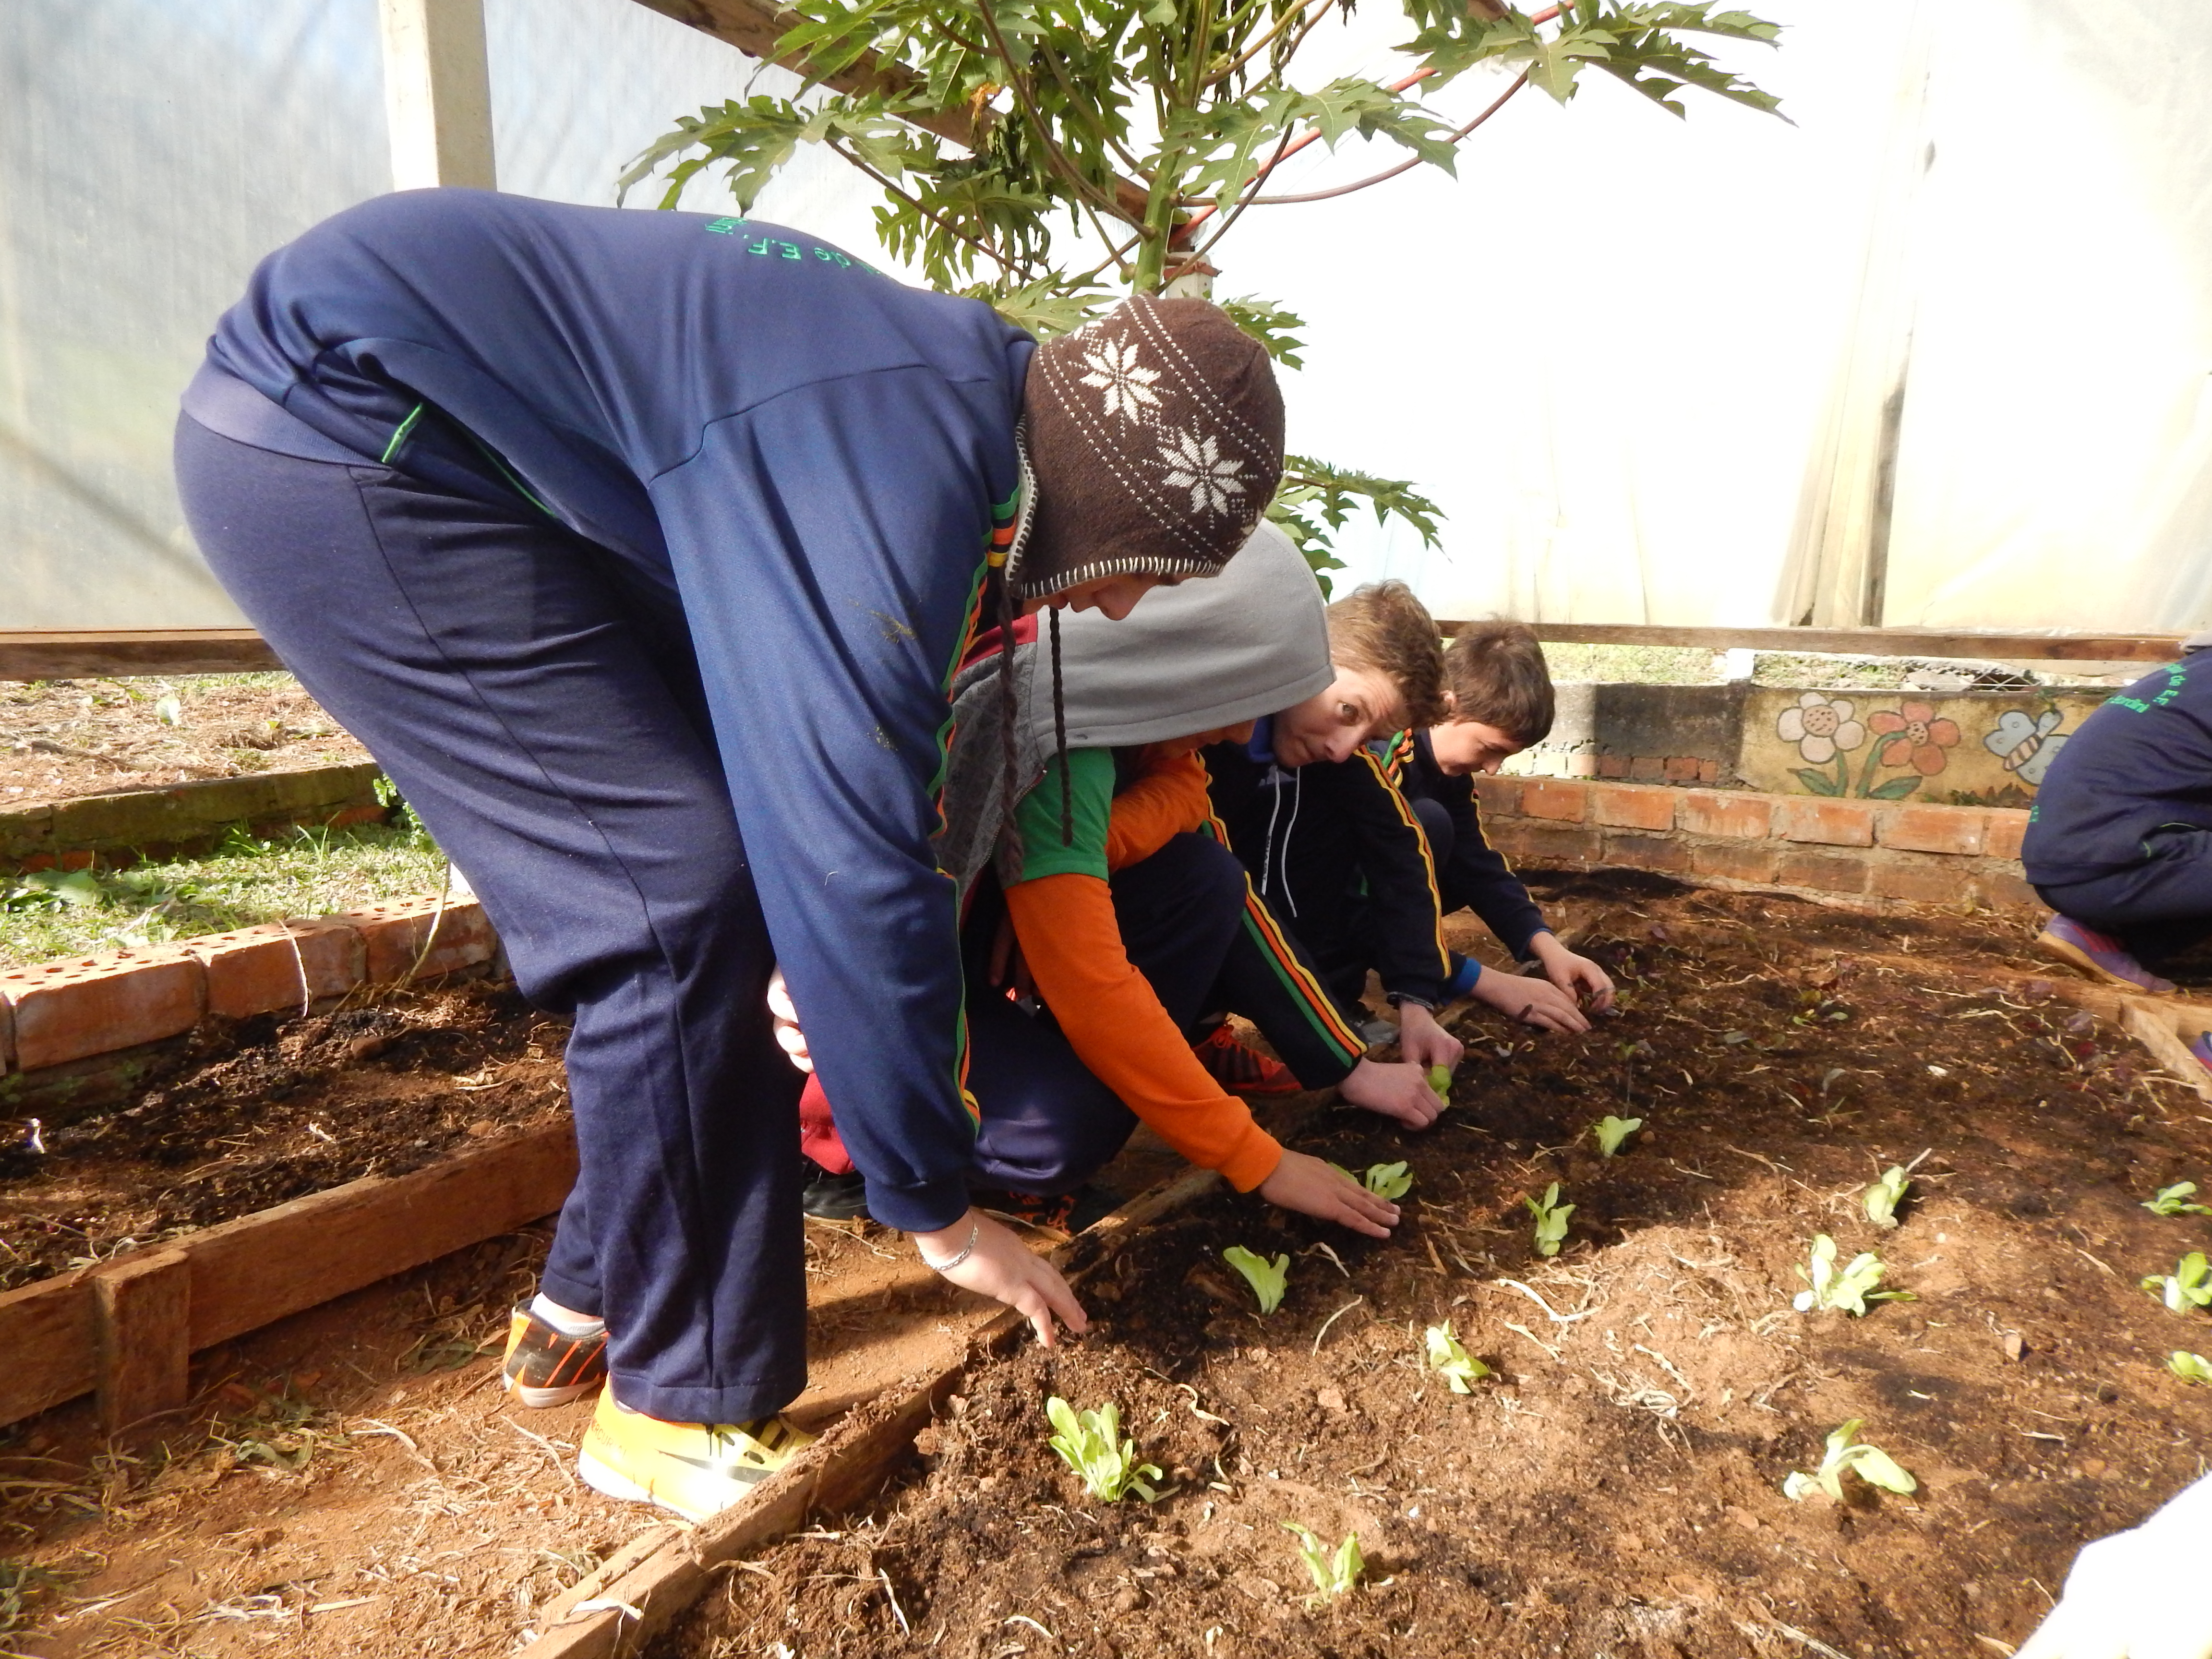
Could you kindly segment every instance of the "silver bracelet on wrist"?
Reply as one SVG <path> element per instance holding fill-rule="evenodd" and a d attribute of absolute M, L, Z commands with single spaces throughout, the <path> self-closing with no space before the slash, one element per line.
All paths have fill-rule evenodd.
<path fill-rule="evenodd" d="M 980 1234 L 980 1221 L 971 1221 L 970 1231 L 965 1244 L 957 1254 L 942 1261 L 933 1261 L 917 1243 L 917 1253 L 925 1266 L 941 1274 L 961 1265 L 974 1253 Z"/>

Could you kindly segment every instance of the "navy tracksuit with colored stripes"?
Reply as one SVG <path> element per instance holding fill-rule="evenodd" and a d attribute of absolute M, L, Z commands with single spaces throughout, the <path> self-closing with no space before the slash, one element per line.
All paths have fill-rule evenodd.
<path fill-rule="evenodd" d="M 975 1121 L 963 1087 L 962 991 L 952 889 L 932 849 L 951 672 L 975 627 L 986 547 L 1014 509 L 1017 421 L 1031 342 L 980 304 L 907 289 L 801 234 L 728 218 L 586 209 L 476 191 L 393 194 L 348 210 L 270 257 L 220 325 L 178 429 L 178 477 L 193 531 L 216 573 L 307 687 L 378 757 L 483 899 L 527 995 L 575 1018 L 568 1064 L 582 1164 L 544 1280 L 555 1300 L 609 1317 L 614 1388 L 622 1402 L 671 1421 L 744 1421 L 787 1403 L 805 1376 L 794 1073 L 774 1043 L 763 989 L 781 964 L 878 1219 L 912 1231 L 948 1226 L 964 1212 Z"/>

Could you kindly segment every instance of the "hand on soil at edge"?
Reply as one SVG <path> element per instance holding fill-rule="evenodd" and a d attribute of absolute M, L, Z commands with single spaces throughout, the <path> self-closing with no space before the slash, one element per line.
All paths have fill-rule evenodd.
<path fill-rule="evenodd" d="M 1012 1231 L 972 1208 L 950 1228 L 912 1235 L 925 1262 L 948 1261 L 967 1246 L 972 1224 L 975 1245 L 965 1261 L 941 1274 L 948 1281 L 1011 1306 L 1030 1321 L 1043 1346 L 1054 1346 L 1054 1314 L 1077 1335 L 1088 1329 L 1088 1318 L 1064 1278 L 1052 1264 L 1034 1254 Z"/>
<path fill-rule="evenodd" d="M 1427 1128 L 1444 1109 L 1445 1103 L 1429 1085 L 1424 1067 L 1409 1062 L 1378 1062 L 1363 1058 L 1338 1086 L 1341 1097 L 1351 1103 L 1416 1128 Z"/>
<path fill-rule="evenodd" d="M 1589 1023 L 1573 996 L 1546 979 L 1486 971 L 1477 979 L 1471 999 L 1534 1026 L 1565 1033 L 1578 1033 L 1589 1030 Z"/>
<path fill-rule="evenodd" d="M 1400 1218 L 1399 1206 L 1382 1199 L 1323 1160 L 1286 1150 L 1274 1172 L 1255 1189 L 1259 1196 L 1272 1204 L 1323 1220 L 1334 1222 L 1370 1237 L 1385 1238 Z"/>
<path fill-rule="evenodd" d="M 1569 951 L 1552 933 L 1541 933 L 1530 944 L 1547 980 L 1572 998 L 1586 997 L 1591 1012 L 1604 1013 L 1613 1006 L 1615 992 L 1612 980 L 1595 961 Z"/>
<path fill-rule="evenodd" d="M 1465 1045 L 1440 1025 L 1431 1011 L 1411 1001 L 1400 1004 L 1400 1051 L 1402 1058 L 1425 1070 L 1440 1066 L 1448 1071 L 1455 1070 L 1463 1056 Z"/>
<path fill-rule="evenodd" d="M 814 1070 L 805 1039 L 799 1024 L 796 1010 L 780 969 L 773 972 L 768 988 L 767 1001 L 773 1024 L 775 1039 L 795 1067 L 805 1073 Z"/>

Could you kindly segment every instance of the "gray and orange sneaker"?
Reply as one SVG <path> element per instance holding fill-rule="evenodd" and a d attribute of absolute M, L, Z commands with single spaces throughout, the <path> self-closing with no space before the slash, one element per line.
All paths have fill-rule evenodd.
<path fill-rule="evenodd" d="M 513 1309 L 502 1370 L 503 1386 L 523 1406 L 539 1409 L 568 1404 L 603 1384 L 607 1374 L 606 1337 L 604 1327 L 595 1334 L 580 1336 L 568 1334 L 538 1316 L 526 1304 Z"/>
<path fill-rule="evenodd" d="M 2046 957 L 2072 967 L 2092 979 L 2153 996 L 2169 994 L 2176 989 L 2175 984 L 2152 973 L 2141 964 L 2118 939 L 2062 915 L 2054 915 L 2034 940 L 2035 948 Z"/>
<path fill-rule="evenodd" d="M 1302 1086 L 1286 1066 L 1237 1041 L 1225 1023 L 1216 1026 L 1206 1036 L 1193 1045 L 1193 1052 L 1211 1077 L 1228 1093 L 1243 1097 L 1272 1097 L 1299 1093 Z"/>
<path fill-rule="evenodd" d="M 609 1497 L 659 1505 L 696 1523 L 734 1506 L 817 1437 L 776 1415 L 736 1425 L 673 1424 L 619 1407 L 611 1389 L 604 1391 L 579 1451 L 578 1474 L 587 1485 Z"/>

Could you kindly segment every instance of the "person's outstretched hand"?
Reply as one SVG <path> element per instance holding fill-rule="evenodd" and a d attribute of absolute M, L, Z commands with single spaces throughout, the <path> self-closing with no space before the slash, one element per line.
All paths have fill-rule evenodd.
<path fill-rule="evenodd" d="M 1570 951 L 1550 932 L 1539 932 L 1529 944 L 1545 978 L 1571 998 L 1585 999 L 1590 1011 L 1602 1014 L 1613 1006 L 1615 988 L 1609 976 L 1595 961 Z"/>
<path fill-rule="evenodd" d="M 1456 1068 L 1464 1054 L 1464 1043 L 1443 1028 L 1430 1010 L 1408 1000 L 1400 1004 L 1399 1041 L 1401 1058 L 1426 1070 L 1440 1066 L 1449 1071 Z"/>
<path fill-rule="evenodd" d="M 1255 1189 L 1267 1202 L 1321 1219 L 1338 1223 L 1370 1237 L 1386 1237 L 1400 1218 L 1399 1208 L 1323 1160 L 1285 1149 L 1275 1171 Z"/>
<path fill-rule="evenodd" d="M 772 974 L 766 999 L 771 1014 L 775 1039 L 794 1066 L 805 1073 L 814 1071 L 806 1041 L 800 1028 L 795 1007 L 779 968 Z"/>
<path fill-rule="evenodd" d="M 967 1247 L 973 1227 L 974 1249 L 956 1267 L 938 1269 L 948 1281 L 1012 1307 L 1030 1321 L 1043 1346 L 1054 1346 L 1054 1315 L 1076 1335 L 1088 1330 L 1088 1318 L 1064 1278 L 1052 1264 L 1030 1251 L 1013 1231 L 974 1208 L 947 1229 L 911 1235 L 926 1266 L 950 1261 Z"/>
<path fill-rule="evenodd" d="M 1352 1103 L 1418 1129 L 1428 1127 L 1445 1108 L 1445 1102 L 1427 1085 L 1425 1066 L 1409 1062 L 1379 1062 L 1363 1058 L 1338 1086 L 1341 1097 Z"/>
<path fill-rule="evenodd" d="M 1587 1032 L 1590 1024 L 1573 994 L 1563 990 L 1547 979 L 1486 970 L 1480 975 L 1470 994 L 1472 1000 L 1525 1023 L 1547 1030 L 1567 1033 Z"/>
<path fill-rule="evenodd" d="M 2017 1655 L 2017 1659 L 2212 1659 L 2212 1605 L 2201 1580 L 2208 1535 L 2212 1535 L 2212 1477 L 2200 1480 L 2137 1528 L 2090 1543 L 2080 1552 L 2065 1583 L 2061 1600 Z"/>

